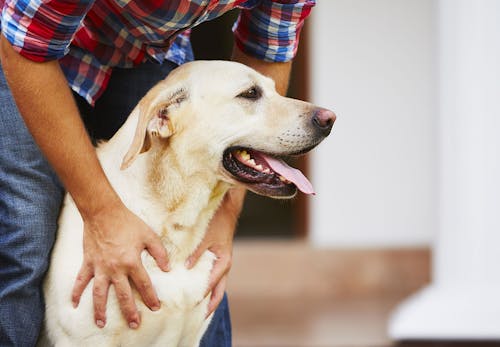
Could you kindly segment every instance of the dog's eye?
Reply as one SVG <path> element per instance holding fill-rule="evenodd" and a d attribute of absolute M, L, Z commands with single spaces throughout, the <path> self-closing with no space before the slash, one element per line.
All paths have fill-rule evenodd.
<path fill-rule="evenodd" d="M 260 98 L 262 94 L 260 89 L 259 88 L 254 86 L 243 92 L 238 95 L 238 97 L 252 100 L 256 100 Z"/>

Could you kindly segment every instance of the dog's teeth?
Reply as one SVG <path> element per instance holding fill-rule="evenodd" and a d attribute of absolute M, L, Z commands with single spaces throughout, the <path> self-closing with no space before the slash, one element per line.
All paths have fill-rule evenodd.
<path fill-rule="evenodd" d="M 254 159 L 250 159 L 246 161 L 249 161 L 247 162 L 254 166 L 256 165 L 255 160 Z"/>
<path fill-rule="evenodd" d="M 249 153 L 245 150 L 237 150 L 236 153 L 239 157 L 245 161 L 247 161 L 251 159 L 251 157 Z"/>
<path fill-rule="evenodd" d="M 258 164 L 260 165 L 255 166 L 255 168 L 259 171 L 263 171 L 263 169 L 262 165 Z"/>
<path fill-rule="evenodd" d="M 264 168 L 263 173 L 269 174 L 270 172 L 271 174 L 271 170 L 268 168 Z"/>

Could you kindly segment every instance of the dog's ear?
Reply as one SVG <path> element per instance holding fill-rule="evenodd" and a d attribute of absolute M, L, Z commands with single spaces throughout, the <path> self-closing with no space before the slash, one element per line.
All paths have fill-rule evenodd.
<path fill-rule="evenodd" d="M 156 90 L 158 86 L 154 88 L 143 98 L 132 112 L 131 116 L 138 116 L 138 121 L 135 134 L 130 147 L 128 151 L 125 155 L 121 165 L 121 170 L 128 168 L 139 154 L 146 152 L 151 148 L 152 142 L 156 139 L 161 140 L 169 137 L 173 134 L 174 129 L 169 113 L 173 107 L 177 107 L 186 97 L 184 90 L 182 89 L 170 94 L 166 99 Z"/>

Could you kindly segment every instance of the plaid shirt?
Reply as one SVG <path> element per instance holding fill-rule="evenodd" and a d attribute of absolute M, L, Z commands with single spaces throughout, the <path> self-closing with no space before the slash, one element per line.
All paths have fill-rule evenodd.
<path fill-rule="evenodd" d="M 0 0 L 2 33 L 22 56 L 35 61 L 44 61 L 58 59 L 71 87 L 91 104 L 95 103 L 106 87 L 113 67 L 131 67 L 151 58 L 160 63 L 167 59 L 179 65 L 193 59 L 189 38 L 189 28 L 217 17 L 236 7 L 243 9 L 233 28 L 236 44 L 246 54 L 268 61 L 287 61 L 292 59 L 296 52 L 300 29 L 316 0 L 105 0 Z"/>

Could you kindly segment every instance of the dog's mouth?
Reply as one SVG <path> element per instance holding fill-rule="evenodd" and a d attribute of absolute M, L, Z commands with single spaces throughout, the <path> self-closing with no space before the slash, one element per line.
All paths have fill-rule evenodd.
<path fill-rule="evenodd" d="M 290 166 L 281 159 L 275 156 L 252 149 L 240 147 L 232 147 L 225 150 L 223 157 L 222 163 L 224 167 L 231 175 L 235 179 L 246 186 L 250 190 L 261 195 L 278 198 L 291 198 L 297 193 L 297 189 L 307 194 L 315 194 L 312 185 L 307 178 L 303 175 L 301 171 Z"/>

